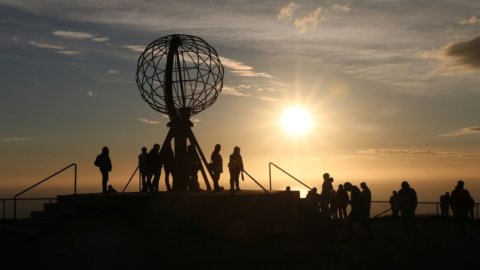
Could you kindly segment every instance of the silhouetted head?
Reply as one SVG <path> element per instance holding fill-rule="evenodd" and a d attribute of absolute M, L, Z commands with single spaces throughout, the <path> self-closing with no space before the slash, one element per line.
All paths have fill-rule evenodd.
<path fill-rule="evenodd" d="M 290 186 L 287 186 L 286 189 L 286 191 L 290 191 L 291 190 Z"/>
<path fill-rule="evenodd" d="M 157 152 L 160 150 L 160 145 L 156 143 L 153 145 L 152 151 L 153 149 L 156 153 Z"/>
<path fill-rule="evenodd" d="M 147 152 L 147 148 L 146 147 L 142 147 L 141 150 L 142 153 L 146 153 Z"/>
<path fill-rule="evenodd" d="M 330 183 L 333 183 L 334 182 L 334 178 L 332 177 L 327 178 L 329 179 Z"/>
<path fill-rule="evenodd" d="M 401 187 L 404 188 L 405 188 L 405 189 L 410 187 L 408 182 L 407 181 L 403 181 L 401 184 Z"/>
<path fill-rule="evenodd" d="M 109 148 L 106 146 L 105 145 L 102 149 L 102 154 L 109 154 Z"/>
<path fill-rule="evenodd" d="M 233 152 L 233 154 L 240 154 L 240 148 L 237 146 L 235 146 Z"/>
<path fill-rule="evenodd" d="M 344 189 L 348 191 L 350 191 L 352 189 L 353 185 L 349 182 L 345 182 L 344 185 Z"/>
<path fill-rule="evenodd" d="M 365 189 L 367 186 L 368 185 L 364 182 L 360 182 L 362 183 L 360 185 L 362 189 Z"/>
<path fill-rule="evenodd" d="M 329 173 L 324 173 L 323 175 L 323 179 L 326 180 L 330 178 L 330 177 Z"/>
<path fill-rule="evenodd" d="M 460 180 L 457 182 L 457 187 L 462 188 L 464 187 L 464 181 Z"/>
<path fill-rule="evenodd" d="M 343 185 L 341 184 L 338 185 L 338 190 L 339 190 L 343 189 Z"/>
<path fill-rule="evenodd" d="M 317 193 L 317 188 L 315 187 L 314 186 L 311 190 L 311 192 L 316 193 Z"/>
<path fill-rule="evenodd" d="M 393 195 L 397 195 L 397 191 L 393 191 L 393 193 L 392 191 Z"/>
<path fill-rule="evenodd" d="M 214 150 L 218 152 L 219 151 L 221 150 L 221 145 L 220 144 L 216 144 Z"/>

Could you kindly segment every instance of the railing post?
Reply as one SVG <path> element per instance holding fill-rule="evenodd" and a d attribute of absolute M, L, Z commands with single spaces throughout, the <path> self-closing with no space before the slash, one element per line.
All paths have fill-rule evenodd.
<path fill-rule="evenodd" d="M 74 195 L 78 194 L 77 193 L 77 166 L 75 162 L 74 164 Z"/>
<path fill-rule="evenodd" d="M 271 168 L 271 161 L 269 164 L 269 189 L 271 192 L 272 188 L 272 183 Z"/>

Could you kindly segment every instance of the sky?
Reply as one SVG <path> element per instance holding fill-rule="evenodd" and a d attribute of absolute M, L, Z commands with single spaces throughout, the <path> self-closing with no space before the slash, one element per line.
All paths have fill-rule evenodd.
<path fill-rule="evenodd" d="M 457 180 L 464 179 L 466 187 L 480 202 L 480 1 L 447 0 L 286 1 L 135 1 L 112 0 L 56 1 L 0 0 L 0 196 L 8 197 L 73 162 L 78 163 L 78 192 L 94 192 L 100 190 L 100 174 L 92 162 L 105 144 L 109 147 L 113 166 L 110 181 L 118 190 L 123 187 L 135 168 L 140 148 L 162 142 L 168 130 L 166 116 L 153 110 L 142 99 L 135 81 L 137 61 L 146 46 L 157 38 L 176 33 L 200 36 L 216 49 L 225 69 L 224 88 L 214 105 L 191 118 L 195 125 L 193 130 L 205 154 L 209 157 L 216 143 L 222 144 L 223 165 L 235 146 L 240 146 L 246 170 L 267 188 L 269 184 L 269 162 L 275 163 L 310 186 L 321 187 L 321 175 L 328 171 L 335 179 L 334 185 L 348 181 L 358 184 L 365 180 L 370 186 L 375 200 L 383 200 L 406 179 L 418 191 L 420 200 L 437 200 L 440 194 L 453 189 Z M 285 109 L 294 106 L 301 107 L 311 114 L 313 125 L 304 135 L 294 136 L 285 131 L 280 119 Z M 72 172 L 66 172 L 46 185 L 44 189 L 66 188 L 61 192 L 72 192 Z M 305 193 L 304 189 L 277 170 L 272 169 L 273 189 L 283 189 L 288 185 Z M 246 189 L 258 189 L 251 180 L 240 183 Z M 223 173 L 220 184 L 228 188 L 228 173 Z"/>

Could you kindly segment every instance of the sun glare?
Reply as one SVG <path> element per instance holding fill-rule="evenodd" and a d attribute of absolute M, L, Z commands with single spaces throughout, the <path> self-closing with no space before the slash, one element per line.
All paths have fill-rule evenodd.
<path fill-rule="evenodd" d="M 313 122 L 312 117 L 309 111 L 302 107 L 291 107 L 286 109 L 283 113 L 281 119 L 281 123 L 282 127 L 287 134 L 295 136 L 305 135 L 307 133 L 311 130 L 313 126 Z"/>

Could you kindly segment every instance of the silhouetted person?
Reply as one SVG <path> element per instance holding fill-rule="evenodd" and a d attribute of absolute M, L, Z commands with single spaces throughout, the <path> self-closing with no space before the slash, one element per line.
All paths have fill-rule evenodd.
<path fill-rule="evenodd" d="M 468 214 L 472 204 L 474 202 L 468 190 L 464 189 L 464 181 L 460 180 L 455 188 L 451 193 L 450 202 L 454 217 L 457 223 L 460 236 L 463 237 L 465 236 L 465 232 L 464 228 L 465 224 L 468 219 Z"/>
<path fill-rule="evenodd" d="M 402 223 L 406 234 L 411 237 L 415 236 L 416 229 L 415 224 L 415 213 L 417 206 L 417 196 L 415 190 L 411 188 L 407 181 L 403 181 L 401 184 L 401 188 L 398 193 L 398 197 L 399 201 L 401 217 Z"/>
<path fill-rule="evenodd" d="M 233 152 L 230 156 L 229 162 L 228 164 L 230 175 L 230 190 L 233 191 L 233 190 L 240 191 L 239 182 L 239 178 L 241 172 L 242 174 L 244 169 L 242 158 L 240 154 L 240 148 L 237 146 L 235 146 Z M 243 179 L 243 174 L 242 175 L 242 181 Z"/>
<path fill-rule="evenodd" d="M 200 170 L 200 166 L 196 150 L 194 145 L 189 145 L 187 151 L 187 162 L 186 166 L 188 178 L 187 183 L 187 187 L 189 191 L 195 191 L 200 190 L 200 187 L 198 181 L 198 171 Z"/>
<path fill-rule="evenodd" d="M 336 219 L 338 218 L 336 202 L 336 194 L 335 190 L 332 190 L 332 193 L 330 197 L 330 202 L 329 204 L 331 217 L 332 219 Z"/>
<path fill-rule="evenodd" d="M 389 200 L 390 205 L 393 217 L 398 217 L 398 214 L 400 210 L 400 204 L 397 191 L 393 191 L 392 194 L 392 195 Z"/>
<path fill-rule="evenodd" d="M 332 184 L 334 180 L 332 177 L 330 177 L 329 173 L 324 173 L 323 176 L 323 181 L 322 185 L 321 198 L 320 205 L 321 211 L 325 211 L 328 212 L 329 210 L 329 203 L 331 199 L 333 188 L 333 184 Z"/>
<path fill-rule="evenodd" d="M 109 173 L 112 169 L 112 166 L 111 161 L 109 157 L 109 148 L 105 146 L 104 146 L 101 153 L 96 158 L 94 164 L 95 166 L 99 167 L 102 177 L 102 192 L 105 193 L 107 192 L 107 184 L 109 177 Z"/>
<path fill-rule="evenodd" d="M 162 162 L 163 162 L 163 166 L 165 174 L 165 183 L 167 191 L 171 191 L 172 190 L 169 179 L 170 179 L 170 175 L 173 175 L 174 161 L 174 154 L 171 145 L 171 143 L 167 143 L 161 150 L 160 154 Z"/>
<path fill-rule="evenodd" d="M 308 202 L 310 210 L 312 210 L 313 213 L 318 213 L 319 208 L 320 198 L 319 194 L 317 193 L 317 189 L 318 188 L 314 187 L 310 190 L 309 190 L 306 196 L 306 201 Z"/>
<path fill-rule="evenodd" d="M 289 186 L 287 186 L 285 190 L 286 191 L 288 192 L 291 191 L 291 187 Z"/>
<path fill-rule="evenodd" d="M 370 218 L 371 202 L 371 196 L 372 198 L 371 192 L 366 183 L 365 182 L 361 182 L 360 186 L 362 190 L 361 193 L 362 197 L 364 201 L 365 209 L 365 214 L 366 214 L 368 218 Z"/>
<path fill-rule="evenodd" d="M 351 241 L 354 223 L 358 223 L 363 226 L 368 235 L 368 240 L 373 241 L 374 239 L 372 230 L 370 226 L 370 219 L 367 217 L 366 212 L 367 211 L 364 200 L 362 197 L 360 190 L 357 186 L 352 185 L 350 182 L 345 182 L 344 185 L 345 190 L 351 192 L 350 200 L 351 210 L 348 217 L 349 225 L 349 231 L 346 240 Z"/>
<path fill-rule="evenodd" d="M 209 169 L 211 170 L 213 183 L 214 183 L 214 191 L 219 191 L 220 189 L 219 183 L 220 175 L 223 171 L 223 160 L 221 155 L 220 154 L 221 146 L 220 144 L 216 144 L 214 150 L 211 155 L 211 164 Z"/>
<path fill-rule="evenodd" d="M 162 164 L 161 157 L 159 152 L 160 148 L 160 144 L 154 144 L 152 148 L 149 152 L 147 162 L 148 160 L 148 170 L 147 185 L 149 188 L 148 192 L 158 192 L 158 188 L 161 171 Z"/>
<path fill-rule="evenodd" d="M 117 192 L 113 187 L 112 185 L 108 185 L 107 192 L 110 193 L 117 193 Z"/>
<path fill-rule="evenodd" d="M 449 192 L 446 192 L 446 193 L 440 196 L 440 202 L 441 216 L 444 218 L 448 218 L 449 216 L 450 201 L 450 197 Z"/>
<path fill-rule="evenodd" d="M 138 165 L 142 186 L 142 192 L 147 192 L 148 190 L 147 180 L 148 176 L 148 157 L 147 150 L 146 146 L 141 148 L 141 153 L 138 157 Z"/>
<path fill-rule="evenodd" d="M 347 192 L 344 188 L 342 184 L 339 184 L 338 187 L 335 197 L 336 197 L 336 205 L 338 209 L 339 214 L 338 215 L 340 219 L 347 219 L 347 206 L 349 201 L 349 197 Z"/>

